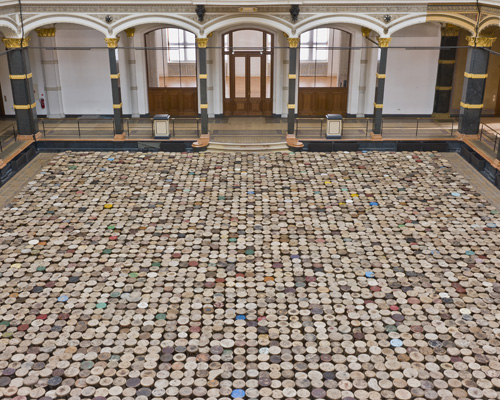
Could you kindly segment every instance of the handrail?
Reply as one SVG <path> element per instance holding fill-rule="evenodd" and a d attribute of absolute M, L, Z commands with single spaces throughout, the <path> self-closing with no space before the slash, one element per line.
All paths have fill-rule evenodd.
<path fill-rule="evenodd" d="M 488 137 L 488 139 L 493 140 L 493 138 L 492 138 L 488 136 L 488 132 L 485 133 L 484 128 L 485 126 L 493 132 L 491 133 L 494 137 L 493 152 L 497 149 L 497 144 L 499 147 L 499 151 L 500 149 L 500 132 L 485 123 L 481 123 L 481 129 L 479 137 L 479 139 L 482 143 L 483 135 L 484 135 Z M 485 142 L 483 142 L 487 145 L 489 144 Z"/>
<path fill-rule="evenodd" d="M 389 129 L 404 129 L 407 133 L 409 128 L 392 128 L 389 123 L 403 120 L 404 124 L 410 121 L 415 122 L 414 130 L 416 138 L 422 130 L 428 129 L 432 129 L 423 125 L 423 122 L 428 121 L 434 121 L 442 123 L 448 123 L 452 126 L 440 127 L 450 132 L 450 136 L 454 135 L 456 120 L 456 118 L 441 118 L 437 119 L 430 116 L 427 117 L 395 116 L 383 116 L 381 123 L 381 128 L 382 134 Z M 367 138 L 370 128 L 370 124 L 373 120 L 373 117 L 343 117 L 342 132 L 351 128 L 349 125 L 354 122 L 357 123 L 366 123 L 366 125 L 362 128 Z M 312 121 L 316 120 L 322 124 L 326 117 L 295 117 L 295 130 L 296 134 L 299 134 L 299 123 L 302 121 Z M 323 134 L 321 126 L 321 135 Z"/>
<path fill-rule="evenodd" d="M 1 131 L 0 132 L 0 151 L 4 152 L 3 151 L 5 142 L 9 141 L 12 137 L 14 138 L 14 142 L 17 142 L 17 135 L 15 127 L 15 123 L 6 127 Z M 12 131 L 10 135 L 4 135 L 5 132 L 11 129 L 12 127 Z"/>
<path fill-rule="evenodd" d="M 46 137 L 48 131 L 52 130 L 72 132 L 77 132 L 80 138 L 82 134 L 82 131 L 86 131 L 85 126 L 86 123 L 97 123 L 101 124 L 102 129 L 110 132 L 114 132 L 114 119 L 106 118 L 92 118 L 73 117 L 69 118 L 37 118 L 41 122 L 42 128 L 43 136 Z M 70 122 L 70 126 L 57 127 L 58 123 Z M 52 128 L 51 124 L 57 125 Z"/>
<path fill-rule="evenodd" d="M 199 124 L 202 118 L 198 117 L 171 117 L 170 120 L 172 124 L 172 137 L 175 137 L 175 125 L 176 121 L 195 121 L 196 123 L 196 135 L 199 139 L 200 133 Z"/>

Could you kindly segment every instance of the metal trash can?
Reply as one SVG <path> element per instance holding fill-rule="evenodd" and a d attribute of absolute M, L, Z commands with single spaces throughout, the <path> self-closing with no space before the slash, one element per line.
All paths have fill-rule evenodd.
<path fill-rule="evenodd" d="M 169 123 L 170 115 L 168 114 L 158 114 L 153 117 L 153 124 L 154 138 L 157 139 L 168 139 L 170 136 L 169 127 Z"/>
<path fill-rule="evenodd" d="M 342 135 L 342 129 L 343 119 L 342 115 L 338 114 L 327 114 L 326 117 L 327 121 L 326 138 L 329 139 L 340 139 Z"/>

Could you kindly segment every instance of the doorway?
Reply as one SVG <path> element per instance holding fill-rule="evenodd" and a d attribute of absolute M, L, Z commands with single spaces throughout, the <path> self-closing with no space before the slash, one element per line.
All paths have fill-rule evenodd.
<path fill-rule="evenodd" d="M 272 116 L 272 81 L 273 59 L 273 35 L 265 31 L 257 30 L 241 29 L 224 34 L 222 38 L 224 46 L 223 54 L 224 76 L 224 99 L 223 104 L 225 116 Z"/>

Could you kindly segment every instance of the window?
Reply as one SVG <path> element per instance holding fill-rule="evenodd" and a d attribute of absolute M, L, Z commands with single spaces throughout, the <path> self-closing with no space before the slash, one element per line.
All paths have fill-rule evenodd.
<path fill-rule="evenodd" d="M 177 62 L 181 61 L 186 62 L 196 62 L 195 34 L 184 30 L 172 28 L 165 29 L 166 41 L 168 49 L 168 62 Z"/>
<path fill-rule="evenodd" d="M 301 35 L 300 42 L 300 61 L 327 61 L 328 55 L 328 50 L 325 48 L 329 47 L 329 28 L 320 28 L 310 31 L 306 32 Z"/>
<path fill-rule="evenodd" d="M 162 88 L 166 87 L 175 88 L 196 88 L 197 84 L 196 55 L 195 35 L 188 31 L 177 28 L 163 28 L 147 33 L 145 36 L 147 51 L 146 50 L 148 70 L 148 84 L 150 88 Z"/>
<path fill-rule="evenodd" d="M 304 33 L 300 36 L 300 55 L 299 78 L 299 87 L 318 88 L 347 87 L 349 65 L 351 34 L 338 29 L 326 28 L 317 28 Z"/>

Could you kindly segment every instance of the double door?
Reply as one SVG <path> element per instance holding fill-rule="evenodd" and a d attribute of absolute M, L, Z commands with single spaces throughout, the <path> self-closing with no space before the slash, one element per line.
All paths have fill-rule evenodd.
<path fill-rule="evenodd" d="M 224 115 L 231 116 L 260 116 L 272 114 L 271 83 L 271 74 L 272 60 L 271 55 L 258 52 L 236 52 L 225 56 L 224 103 Z"/>

